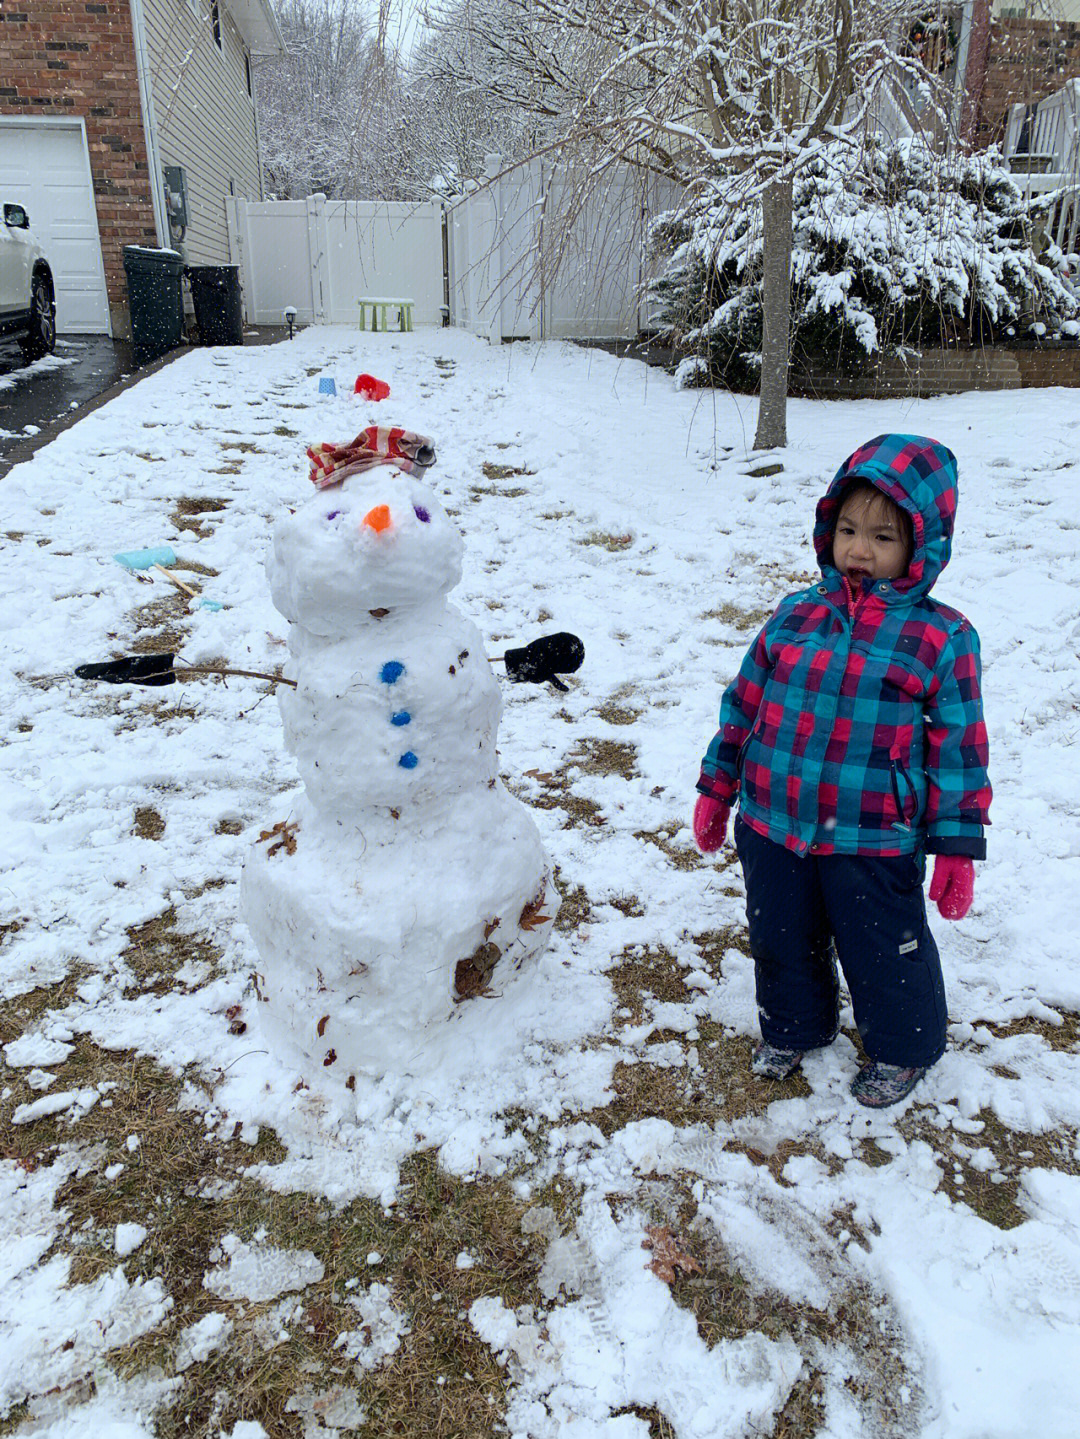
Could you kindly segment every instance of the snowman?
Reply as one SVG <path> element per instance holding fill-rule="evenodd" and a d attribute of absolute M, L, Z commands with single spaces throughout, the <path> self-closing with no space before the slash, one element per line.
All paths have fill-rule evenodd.
<path fill-rule="evenodd" d="M 282 1056 L 310 1078 L 318 1073 L 354 1088 L 356 1076 L 431 1070 L 466 1007 L 499 996 L 511 978 L 545 947 L 557 906 L 549 861 L 532 818 L 498 778 L 496 740 L 502 698 L 477 629 L 445 597 L 461 578 L 462 539 L 432 491 L 412 475 L 382 465 L 335 482 L 277 525 L 268 569 L 274 605 L 290 623 L 287 675 L 296 685 L 278 688 L 286 745 L 296 759 L 305 790 L 288 815 L 263 832 L 244 865 L 241 904 L 260 956 L 256 981 L 265 1031 Z"/>

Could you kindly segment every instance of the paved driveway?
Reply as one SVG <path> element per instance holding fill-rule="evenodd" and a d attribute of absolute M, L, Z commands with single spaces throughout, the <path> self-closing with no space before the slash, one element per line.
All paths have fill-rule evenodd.
<path fill-rule="evenodd" d="M 136 371 L 130 342 L 114 341 L 99 335 L 61 337 L 57 342 L 55 354 L 27 366 L 22 364 L 18 346 L 0 349 L 0 475 L 54 437 L 63 428 L 81 416 Z"/>
<path fill-rule="evenodd" d="M 61 431 L 133 383 L 189 351 L 185 344 L 140 369 L 135 366 L 131 341 L 115 341 L 99 335 L 69 335 L 57 339 L 56 353 L 28 366 L 23 365 L 18 345 L 0 346 L 0 479 L 16 464 L 26 460 Z M 282 327 L 246 328 L 244 344 L 275 343 L 286 335 Z"/>

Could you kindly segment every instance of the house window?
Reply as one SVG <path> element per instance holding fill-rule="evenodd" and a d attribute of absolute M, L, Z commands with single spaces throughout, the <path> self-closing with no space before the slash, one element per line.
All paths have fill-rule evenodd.
<path fill-rule="evenodd" d="M 210 14 L 212 29 L 214 40 L 218 48 L 222 49 L 222 36 L 220 7 L 219 0 L 211 0 L 210 10 Z"/>
<path fill-rule="evenodd" d="M 244 56 L 244 65 L 246 86 L 248 95 L 253 98 L 253 93 L 250 54 L 245 49 Z"/>

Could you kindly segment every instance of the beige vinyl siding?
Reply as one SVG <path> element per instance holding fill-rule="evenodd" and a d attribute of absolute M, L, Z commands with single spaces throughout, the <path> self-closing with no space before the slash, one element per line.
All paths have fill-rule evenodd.
<path fill-rule="evenodd" d="M 186 177 L 188 227 L 180 247 L 189 264 L 229 262 L 225 199 L 231 193 L 252 200 L 262 199 L 254 105 L 246 85 L 244 45 L 224 1 L 220 0 L 221 49 L 214 39 L 209 0 L 143 0 L 154 112 L 161 164 L 183 166 Z"/>
<path fill-rule="evenodd" d="M 992 13 L 997 17 L 1019 16 L 1040 20 L 1055 20 L 1074 23 L 1080 21 L 1080 0 L 994 0 Z M 1063 75 L 1063 80 L 1070 77 Z"/>

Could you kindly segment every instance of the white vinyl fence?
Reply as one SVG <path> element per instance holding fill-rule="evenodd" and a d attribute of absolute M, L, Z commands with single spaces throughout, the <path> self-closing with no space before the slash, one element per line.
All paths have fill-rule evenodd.
<path fill-rule="evenodd" d="M 227 202 L 231 258 L 240 265 L 246 317 L 253 324 L 281 324 L 286 305 L 296 308 L 299 323 L 359 323 L 359 297 L 410 298 L 414 303 L 414 322 L 420 324 L 442 324 L 444 309 L 442 206 L 436 202 L 417 203 L 332 201 L 318 194 L 305 200 L 253 202 L 231 197 Z"/>
<path fill-rule="evenodd" d="M 640 297 L 645 267 L 645 217 L 674 204 L 677 198 L 626 168 L 616 172 L 580 206 L 575 202 L 575 178 L 569 170 L 537 160 L 504 171 L 495 156 L 489 157 L 487 183 L 445 204 L 329 201 L 319 194 L 302 201 L 251 202 L 233 197 L 227 203 L 231 258 L 240 265 L 246 318 L 254 324 L 280 324 L 287 305 L 296 308 L 299 323 L 358 323 L 360 296 L 412 299 L 416 324 L 453 323 L 493 341 L 517 338 L 634 338 L 646 325 Z"/>
<path fill-rule="evenodd" d="M 452 322 L 488 338 L 632 338 L 648 326 L 642 298 L 642 283 L 648 272 L 645 237 L 648 218 L 677 203 L 677 191 L 624 166 L 614 171 L 581 202 L 576 191 L 580 178 L 565 166 L 539 158 L 503 171 L 498 156 L 490 156 L 486 184 L 447 204 L 448 282 Z"/>

